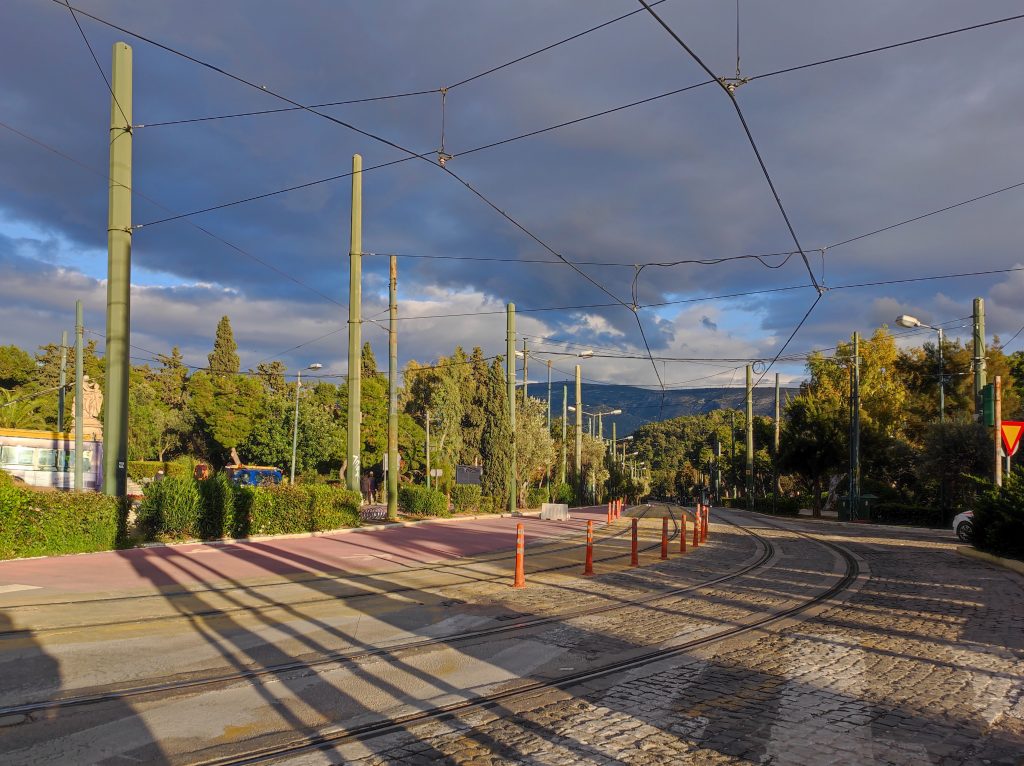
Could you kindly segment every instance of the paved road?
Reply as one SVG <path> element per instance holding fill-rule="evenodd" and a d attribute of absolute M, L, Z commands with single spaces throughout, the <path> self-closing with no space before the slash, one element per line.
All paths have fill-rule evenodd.
<path fill-rule="evenodd" d="M 956 555 L 951 534 L 776 520 L 717 509 L 709 543 L 658 561 L 659 521 L 642 523 L 642 568 L 629 570 L 624 522 L 598 536 L 598 577 L 579 577 L 580 550 L 560 541 L 535 548 L 535 570 L 525 591 L 507 587 L 508 560 L 484 553 L 402 574 L 392 567 L 362 578 L 236 584 L 234 590 L 142 599 L 149 622 L 121 622 L 90 630 L 59 629 L 59 614 L 43 607 L 5 610 L 16 628 L 34 623 L 35 633 L 8 636 L 0 646 L 0 706 L 145 684 L 156 679 L 199 681 L 227 672 L 256 674 L 233 681 L 9 715 L 0 731 L 5 763 L 197 763 L 266 748 L 287 748 L 314 733 L 332 735 L 390 718 L 414 718 L 379 737 L 279 755 L 284 763 L 524 763 L 1019 764 L 1024 745 L 1024 579 Z M 416 721 L 417 712 L 482 696 L 495 700 L 444 719 Z M 406 648 L 349 661 L 338 656 L 403 644 Z M 734 631 L 786 612 L 790 615 L 742 634 Z M 569 676 L 578 681 L 552 686 L 545 682 Z"/>

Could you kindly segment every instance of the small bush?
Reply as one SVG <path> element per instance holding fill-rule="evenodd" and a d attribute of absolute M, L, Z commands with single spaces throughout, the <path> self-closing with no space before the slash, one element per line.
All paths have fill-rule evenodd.
<path fill-rule="evenodd" d="M 202 506 L 198 529 L 199 536 L 204 539 L 216 539 L 235 536 L 235 497 L 237 490 L 223 473 L 217 473 L 209 478 L 197 483 L 202 499 Z"/>
<path fill-rule="evenodd" d="M 165 463 L 160 461 L 129 461 L 127 469 L 128 477 L 132 480 L 138 482 L 142 482 L 150 480 L 154 478 L 158 471 L 163 470 L 167 472 Z"/>
<path fill-rule="evenodd" d="M 528 488 L 526 495 L 526 504 L 529 509 L 538 508 L 544 503 L 548 502 L 548 489 L 545 487 L 541 487 L 537 488 Z"/>
<path fill-rule="evenodd" d="M 182 455 L 175 458 L 165 464 L 165 470 L 167 477 L 184 478 L 193 478 L 194 474 L 194 468 L 198 461 L 191 457 L 186 455 Z"/>
<path fill-rule="evenodd" d="M 725 507 L 735 509 L 746 509 L 747 505 L 746 498 L 740 497 L 736 498 L 724 498 L 722 501 Z"/>
<path fill-rule="evenodd" d="M 360 492 L 331 487 L 325 484 L 312 484 L 302 486 L 309 496 L 313 528 L 313 531 L 326 531 L 359 526 L 359 510 L 361 502 Z"/>
<path fill-rule="evenodd" d="M 399 507 L 405 513 L 412 515 L 425 516 L 446 517 L 450 516 L 446 495 L 437 490 L 415 485 L 407 485 L 399 489 Z"/>
<path fill-rule="evenodd" d="M 496 508 L 494 500 L 491 496 L 482 495 L 479 502 L 479 512 L 488 514 L 493 513 L 500 512 L 500 508 Z"/>
<path fill-rule="evenodd" d="M 126 506 L 121 500 L 94 493 L 43 492 L 15 486 L 13 482 L 0 478 L 0 558 L 26 557 L 110 550 L 126 544 L 125 524 L 126 518 Z"/>
<path fill-rule="evenodd" d="M 203 506 L 203 499 L 196 481 L 191 478 L 167 477 L 161 481 L 152 483 L 145 489 L 143 500 L 139 507 L 137 517 L 139 527 L 148 538 L 162 535 L 173 538 L 197 537 L 200 533 L 200 522 Z"/>
<path fill-rule="evenodd" d="M 468 511 L 479 510 L 481 506 L 482 491 L 480 485 L 466 484 L 457 484 L 453 486 L 451 494 L 452 503 L 456 512 L 464 512 Z"/>
<path fill-rule="evenodd" d="M 1024 477 L 1018 473 L 1011 473 L 1006 476 L 1002 487 L 994 487 L 980 494 L 973 518 L 974 528 L 974 546 L 994 554 L 1024 560 Z"/>
<path fill-rule="evenodd" d="M 551 502 L 573 505 L 575 499 L 574 492 L 571 485 L 563 482 L 552 486 L 551 498 Z"/>

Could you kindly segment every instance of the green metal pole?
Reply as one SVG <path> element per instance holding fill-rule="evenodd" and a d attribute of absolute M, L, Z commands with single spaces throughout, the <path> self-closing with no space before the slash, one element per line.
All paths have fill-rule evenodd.
<path fill-rule="evenodd" d="M 347 482 L 349 490 L 360 491 L 361 464 L 361 282 L 362 174 L 362 157 L 356 153 L 352 159 L 351 193 L 350 258 L 348 343 L 348 471 Z"/>
<path fill-rule="evenodd" d="M 775 397 L 773 458 L 774 456 L 774 488 L 773 511 L 777 503 L 778 497 L 781 493 L 781 481 L 779 473 L 779 460 L 781 428 L 780 407 L 780 373 L 775 373 Z"/>
<path fill-rule="evenodd" d="M 551 415 L 552 411 L 551 402 L 552 389 L 551 372 L 552 368 L 551 361 L 550 358 L 547 362 L 547 382 L 548 386 L 547 399 L 547 425 L 549 433 L 551 429 Z"/>
<path fill-rule="evenodd" d="M 523 344 L 523 352 L 524 366 L 523 364 L 524 373 L 523 377 L 524 381 L 524 408 L 528 397 L 528 352 L 526 339 L 524 337 Z"/>
<path fill-rule="evenodd" d="M 985 317 L 984 300 L 976 297 L 973 302 L 973 338 L 975 411 L 976 419 L 981 420 L 982 406 L 981 400 L 982 390 L 986 384 L 985 335 Z"/>
<path fill-rule="evenodd" d="M 574 468 L 576 473 L 575 482 L 578 494 L 582 496 L 584 490 L 582 464 L 581 466 L 582 454 L 583 414 L 581 377 L 581 366 L 577 364 L 575 368 L 575 458 Z"/>
<path fill-rule="evenodd" d="M 746 482 L 747 508 L 752 510 L 754 478 L 753 474 L 754 466 L 753 414 L 752 391 L 753 386 L 751 365 L 746 365 Z"/>
<path fill-rule="evenodd" d="M 560 483 L 565 483 L 567 475 L 567 419 L 568 413 L 567 406 L 568 388 L 567 384 L 563 384 L 562 415 L 562 462 Z"/>
<path fill-rule="evenodd" d="M 517 494 L 516 488 L 517 480 L 515 439 L 516 435 L 516 379 L 515 348 L 515 303 L 507 303 L 507 390 L 512 446 L 512 453 L 510 471 L 510 489 L 508 501 L 508 508 L 510 513 L 515 513 Z"/>
<path fill-rule="evenodd" d="M 128 394 L 129 372 L 131 255 L 132 121 L 132 48 L 122 41 L 113 45 L 111 117 L 109 136 L 108 270 L 106 319 L 106 401 L 103 434 L 103 490 L 106 495 L 124 497 L 127 489 Z"/>
<path fill-rule="evenodd" d="M 75 359 L 74 420 L 75 435 L 74 482 L 75 491 L 80 492 L 84 490 L 84 459 L 83 454 L 84 432 L 83 377 L 84 373 L 83 354 L 84 325 L 82 304 L 81 300 L 76 300 Z"/>
<path fill-rule="evenodd" d="M 58 432 L 63 434 L 65 430 L 65 410 L 66 388 L 67 346 L 67 332 L 62 330 L 61 347 L 61 355 L 59 379 L 58 402 Z"/>
<path fill-rule="evenodd" d="M 388 465 L 387 486 L 388 520 L 397 520 L 397 510 L 398 482 L 400 470 L 400 461 L 398 453 L 398 398 L 397 327 L 397 256 L 391 255 L 390 260 L 389 301 L 389 399 L 388 422 Z"/>
<path fill-rule="evenodd" d="M 612 456 L 612 461 L 614 464 L 616 455 L 615 450 L 615 446 L 617 442 L 617 431 L 616 424 L 613 420 L 612 425 L 612 448 L 611 452 Z"/>
<path fill-rule="evenodd" d="M 427 489 L 431 489 L 431 460 L 430 437 L 430 424 L 431 418 L 430 411 L 428 408 L 426 411 L 425 425 L 426 431 L 426 453 L 425 457 L 426 463 L 426 485 Z"/>

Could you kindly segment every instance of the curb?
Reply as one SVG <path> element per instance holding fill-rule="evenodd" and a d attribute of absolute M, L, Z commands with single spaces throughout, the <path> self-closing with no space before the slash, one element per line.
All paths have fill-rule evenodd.
<path fill-rule="evenodd" d="M 981 551 L 977 550 L 970 546 L 956 546 L 957 553 L 966 557 L 985 562 L 1014 572 L 1024 576 L 1024 562 L 1013 559 L 1005 558 Z"/>

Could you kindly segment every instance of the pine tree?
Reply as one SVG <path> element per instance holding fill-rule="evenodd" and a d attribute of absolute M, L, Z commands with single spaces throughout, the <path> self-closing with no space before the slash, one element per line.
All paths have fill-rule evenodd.
<path fill-rule="evenodd" d="M 378 367 L 370 342 L 364 342 L 361 353 L 361 371 L 364 379 L 372 378 L 377 375 Z"/>
<path fill-rule="evenodd" d="M 228 316 L 223 316 L 217 326 L 213 350 L 208 356 L 210 371 L 217 375 L 236 374 L 240 371 L 240 359 L 237 353 L 237 345 L 233 337 L 233 333 Z"/>
<path fill-rule="evenodd" d="M 509 419 L 505 376 L 502 369 L 502 361 L 499 356 L 490 368 L 487 380 L 487 393 L 484 409 L 484 421 L 481 448 L 483 466 L 482 487 L 483 494 L 493 498 L 497 507 L 503 507 L 511 491 L 511 468 L 514 446 L 512 441 L 513 437 Z"/>

